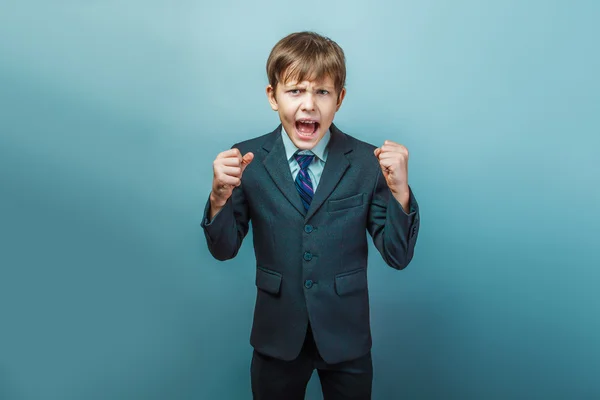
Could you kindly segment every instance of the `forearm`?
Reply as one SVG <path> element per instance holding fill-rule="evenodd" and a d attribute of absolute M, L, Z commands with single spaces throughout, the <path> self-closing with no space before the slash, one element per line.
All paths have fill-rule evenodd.
<path fill-rule="evenodd" d="M 215 258 L 222 261 L 234 258 L 237 253 L 248 230 L 248 216 L 246 205 L 237 193 L 236 195 L 229 199 L 225 204 L 214 209 L 210 197 L 207 202 L 202 223 L 209 250 Z"/>
<path fill-rule="evenodd" d="M 209 207 L 209 211 L 206 213 L 209 217 L 209 221 L 212 221 L 217 214 L 223 209 L 226 203 L 227 202 L 218 201 L 215 196 L 213 192 L 211 192 L 208 203 Z"/>
<path fill-rule="evenodd" d="M 419 228 L 419 214 L 418 205 L 411 189 L 405 192 L 394 195 L 380 178 L 376 184 L 376 189 L 370 206 L 369 229 L 375 246 L 386 263 L 391 267 L 397 269 L 403 269 L 409 264 L 413 256 Z"/>
<path fill-rule="evenodd" d="M 406 185 L 401 191 L 396 193 L 392 192 L 393 198 L 399 203 L 406 214 L 410 214 L 411 210 L 410 211 L 411 203 L 410 189 L 408 185 Z"/>
<path fill-rule="evenodd" d="M 410 207 L 415 207 L 415 203 L 408 200 L 404 207 L 394 196 L 390 196 L 386 212 L 385 224 L 381 232 L 382 240 L 381 239 L 382 252 L 387 264 L 396 269 L 404 269 L 412 260 L 418 232 L 418 210 L 414 209 L 410 213 Z"/>

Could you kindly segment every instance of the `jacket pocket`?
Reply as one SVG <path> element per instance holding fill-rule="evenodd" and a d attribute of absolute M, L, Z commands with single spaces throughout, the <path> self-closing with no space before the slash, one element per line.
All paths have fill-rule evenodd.
<path fill-rule="evenodd" d="M 282 280 L 282 276 L 279 272 L 273 271 L 267 269 L 262 267 L 258 267 L 256 275 L 256 286 L 260 289 L 275 295 L 279 294 Z"/>
<path fill-rule="evenodd" d="M 357 207 L 363 205 L 363 193 L 359 193 L 359 194 L 349 197 L 342 199 L 338 199 L 336 200 L 332 199 L 328 201 L 327 210 L 330 212 L 339 211 L 350 208 Z"/>
<path fill-rule="evenodd" d="M 367 271 L 365 267 L 360 269 L 351 271 L 336 275 L 335 280 L 335 289 L 337 294 L 341 296 L 350 294 L 366 290 L 368 285 L 367 276 Z"/>

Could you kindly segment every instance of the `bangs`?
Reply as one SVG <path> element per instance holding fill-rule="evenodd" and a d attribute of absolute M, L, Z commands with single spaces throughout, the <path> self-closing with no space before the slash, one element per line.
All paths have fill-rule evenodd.
<path fill-rule="evenodd" d="M 317 82 L 328 77 L 332 79 L 336 90 L 338 93 L 344 88 L 346 76 L 345 59 L 343 51 L 336 43 L 327 38 L 312 32 L 301 32 L 289 35 L 276 44 L 267 61 L 267 75 L 271 86 L 276 87 L 278 83 L 302 82 L 308 80 Z"/>
<path fill-rule="evenodd" d="M 312 81 L 318 81 L 330 77 L 334 82 L 338 90 L 342 88 L 338 88 L 341 78 L 337 72 L 339 68 L 332 57 L 327 57 L 321 53 L 316 55 L 306 55 L 290 63 L 287 67 L 283 68 L 281 76 L 277 76 L 277 81 L 286 84 L 292 82 L 300 83 L 307 80 Z"/>

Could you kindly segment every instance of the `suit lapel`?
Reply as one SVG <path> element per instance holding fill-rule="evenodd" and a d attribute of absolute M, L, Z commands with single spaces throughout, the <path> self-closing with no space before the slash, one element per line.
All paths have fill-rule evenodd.
<path fill-rule="evenodd" d="M 305 211 L 291 174 L 281 135 L 281 124 L 268 138 L 263 147 L 268 153 L 263 162 L 264 165 L 277 187 L 302 216 L 305 216 Z"/>
<path fill-rule="evenodd" d="M 330 128 L 331 135 L 327 159 L 320 181 L 309 208 L 305 219 L 308 220 L 316 213 L 335 188 L 343 176 L 346 170 L 350 165 L 349 161 L 346 154 L 352 151 L 350 143 L 342 132 L 341 133 L 333 123 Z"/>
<path fill-rule="evenodd" d="M 330 128 L 331 136 L 329 144 L 328 157 L 318 186 L 308 211 L 305 211 L 291 174 L 281 135 L 281 125 L 273 132 L 269 136 L 262 148 L 268 152 L 263 162 L 266 169 L 277 187 L 298 212 L 308 220 L 316 213 L 333 191 L 343 176 L 350 164 L 346 154 L 352 151 L 351 144 L 343 133 L 333 124 Z"/>

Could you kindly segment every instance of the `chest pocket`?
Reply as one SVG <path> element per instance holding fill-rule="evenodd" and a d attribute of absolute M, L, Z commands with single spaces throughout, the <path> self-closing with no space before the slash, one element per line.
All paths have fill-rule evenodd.
<path fill-rule="evenodd" d="M 328 201 L 327 208 L 327 212 L 333 212 L 345 210 L 351 208 L 358 207 L 363 205 L 364 193 L 360 193 L 349 197 L 341 199 L 332 199 Z"/>

